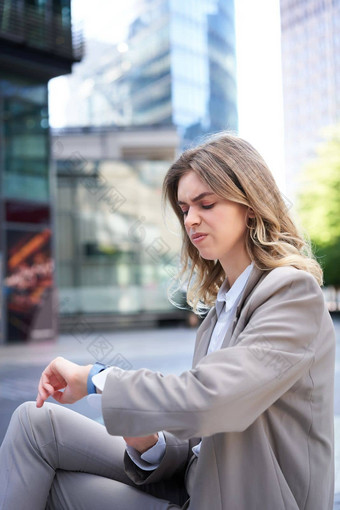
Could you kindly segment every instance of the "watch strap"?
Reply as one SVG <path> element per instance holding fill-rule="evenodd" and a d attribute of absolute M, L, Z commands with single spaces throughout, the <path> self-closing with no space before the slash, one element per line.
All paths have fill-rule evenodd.
<path fill-rule="evenodd" d="M 97 362 L 92 366 L 92 367 L 88 375 L 87 382 L 87 390 L 88 394 L 96 393 L 96 387 L 93 382 L 92 379 L 93 376 L 99 373 L 107 368 L 107 366 L 101 363 Z"/>

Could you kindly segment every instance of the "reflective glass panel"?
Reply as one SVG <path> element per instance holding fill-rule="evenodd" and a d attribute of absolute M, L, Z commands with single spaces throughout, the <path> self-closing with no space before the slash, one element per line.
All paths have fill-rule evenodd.
<path fill-rule="evenodd" d="M 3 97 L 3 133 L 4 195 L 9 198 L 19 198 L 32 199 L 36 201 L 48 201 L 49 197 L 48 131 L 47 85 L 34 84 L 16 80 L 0 80 L 1 93 Z"/>
<path fill-rule="evenodd" d="M 87 163 L 82 175 L 69 167 L 68 176 L 60 178 L 58 182 L 57 235 L 57 253 L 59 286 L 61 302 L 68 303 L 61 313 L 92 312 L 129 313 L 146 311 L 165 311 L 173 309 L 167 298 L 167 286 L 178 265 L 178 256 L 181 237 L 173 232 L 176 228 L 173 216 L 171 225 L 165 224 L 161 206 L 161 187 L 164 176 L 169 166 L 168 162 L 148 161 L 130 162 L 105 160 Z M 59 163 L 64 176 L 68 165 L 65 161 Z"/>

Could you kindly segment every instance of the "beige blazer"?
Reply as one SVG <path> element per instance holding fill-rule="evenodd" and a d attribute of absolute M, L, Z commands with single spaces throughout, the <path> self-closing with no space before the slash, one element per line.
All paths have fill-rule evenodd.
<path fill-rule="evenodd" d="M 333 509 L 334 477 L 333 438 L 333 391 L 335 351 L 335 333 L 320 287 L 309 273 L 290 267 L 284 267 L 265 272 L 253 268 L 235 315 L 220 350 L 207 355 L 208 344 L 216 321 L 216 308 L 212 308 L 198 330 L 192 369 L 178 376 L 156 373 L 146 369 L 125 372 L 116 367 L 108 376 L 103 393 L 102 405 L 105 424 L 109 433 L 115 435 L 138 436 L 164 430 L 167 444 L 165 455 L 159 467 L 150 473 L 137 468 L 126 455 L 125 462 L 128 475 L 138 484 L 149 483 L 175 476 L 187 477 L 190 499 L 183 507 L 192 510 L 326 510 Z M 191 448 L 202 439 L 202 444 L 198 460 L 192 455 Z"/>

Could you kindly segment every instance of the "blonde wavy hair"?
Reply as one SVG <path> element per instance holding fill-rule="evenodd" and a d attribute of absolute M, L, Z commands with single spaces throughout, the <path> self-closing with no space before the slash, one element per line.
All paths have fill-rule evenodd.
<path fill-rule="evenodd" d="M 314 257 L 309 243 L 298 230 L 288 211 L 286 204 L 267 165 L 259 153 L 246 141 L 227 132 L 211 138 L 200 146 L 185 151 L 167 172 L 163 185 L 163 202 L 169 201 L 180 222 L 183 240 L 181 255 L 182 268 L 177 281 L 186 284 L 188 304 L 197 312 L 214 304 L 218 291 L 226 276 L 219 260 L 204 260 L 191 242 L 185 230 L 183 214 L 178 204 L 177 192 L 180 178 L 189 171 L 195 172 L 211 189 L 218 196 L 245 205 L 253 210 L 255 218 L 249 218 L 247 224 L 246 247 L 248 255 L 257 268 L 268 271 L 280 266 L 290 266 L 307 271 L 315 277 L 320 286 L 323 282 L 322 269 Z"/>

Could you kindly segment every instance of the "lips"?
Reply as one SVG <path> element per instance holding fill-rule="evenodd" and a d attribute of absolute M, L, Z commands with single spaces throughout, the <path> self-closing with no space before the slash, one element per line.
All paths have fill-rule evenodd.
<path fill-rule="evenodd" d="M 207 234 L 199 232 L 191 235 L 191 241 L 194 243 L 196 243 L 203 240 L 207 235 Z"/>

